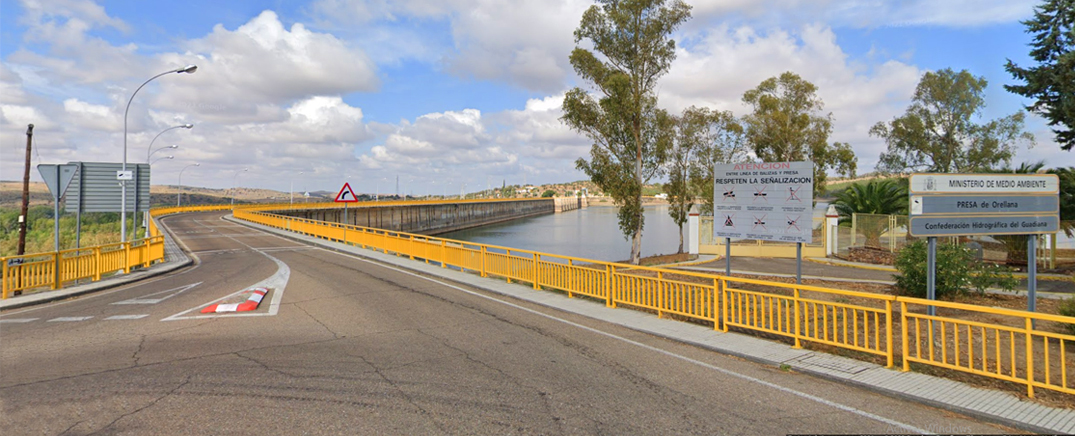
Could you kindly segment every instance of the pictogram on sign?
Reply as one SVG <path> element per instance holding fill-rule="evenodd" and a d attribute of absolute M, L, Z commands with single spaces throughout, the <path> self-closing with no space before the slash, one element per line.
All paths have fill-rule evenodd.
<path fill-rule="evenodd" d="M 353 202 L 359 202 L 358 198 L 356 197 L 348 183 L 345 183 L 340 191 L 335 198 L 335 202 L 342 202 L 346 203 Z"/>

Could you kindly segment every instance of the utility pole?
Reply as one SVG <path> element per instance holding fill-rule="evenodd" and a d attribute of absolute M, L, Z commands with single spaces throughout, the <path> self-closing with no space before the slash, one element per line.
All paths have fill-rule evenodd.
<path fill-rule="evenodd" d="M 27 130 L 25 166 L 23 184 L 21 213 L 19 220 L 19 237 L 17 247 L 17 255 L 21 255 L 25 254 L 25 241 L 27 229 L 29 194 L 30 166 L 31 166 L 31 147 L 34 124 L 29 124 Z"/>

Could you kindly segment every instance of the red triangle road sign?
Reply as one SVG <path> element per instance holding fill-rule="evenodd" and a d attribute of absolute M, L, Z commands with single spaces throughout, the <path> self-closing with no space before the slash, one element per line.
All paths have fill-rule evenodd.
<path fill-rule="evenodd" d="M 349 185 L 346 181 L 342 188 L 335 198 L 335 202 L 342 202 L 346 203 L 359 201 Z"/>

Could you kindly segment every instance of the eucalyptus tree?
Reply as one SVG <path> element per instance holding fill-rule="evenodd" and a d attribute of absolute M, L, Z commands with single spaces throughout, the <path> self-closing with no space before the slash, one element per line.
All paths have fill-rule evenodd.
<path fill-rule="evenodd" d="M 973 120 L 985 105 L 984 95 L 987 84 L 985 77 L 976 77 L 965 70 L 958 72 L 949 69 L 925 73 L 916 88 L 911 104 L 903 115 L 894 119 L 889 123 L 879 122 L 870 129 L 870 134 L 884 139 L 888 149 L 881 154 L 877 168 L 882 173 L 928 172 L 961 173 L 988 171 L 1010 163 L 1017 145 L 1023 142 L 1033 143 L 1033 136 L 1023 131 L 1024 115 L 1021 111 L 1009 116 L 979 124 Z"/>
<path fill-rule="evenodd" d="M 1015 78 L 1023 84 L 1005 85 L 1005 90 L 1036 100 L 1025 109 L 1043 115 L 1048 121 L 1062 150 L 1070 151 L 1075 145 L 1075 0 L 1048 0 L 1035 8 L 1034 18 L 1022 22 L 1033 36 L 1032 49 L 1029 54 L 1039 65 L 1027 68 L 1020 67 L 1009 59 L 1004 68 Z"/>
<path fill-rule="evenodd" d="M 589 161 L 581 158 L 576 161 L 576 167 L 587 174 L 595 184 L 609 195 L 618 207 L 618 219 L 620 230 L 631 239 L 631 262 L 637 264 L 640 259 L 643 226 L 642 185 L 654 177 L 660 175 L 673 134 L 673 117 L 658 107 L 655 89 L 659 78 L 667 73 L 675 56 L 675 41 L 670 37 L 672 32 L 690 17 L 690 7 L 681 0 L 600 0 L 584 12 L 580 25 L 574 32 L 576 47 L 570 55 L 570 61 L 578 76 L 591 83 L 596 95 L 577 87 L 567 92 L 562 105 L 564 114 L 561 121 L 593 141 Z M 593 48 L 594 52 L 578 46 L 583 41 Z"/>
<path fill-rule="evenodd" d="M 743 125 L 730 111 L 718 111 L 704 108 L 691 108 L 684 112 L 680 135 L 687 134 L 690 139 L 697 142 L 694 148 L 694 156 L 690 168 L 690 183 L 692 191 L 701 197 L 700 209 L 703 214 L 712 214 L 714 197 L 714 168 L 716 164 L 745 161 L 749 154 L 748 146 Z"/>
<path fill-rule="evenodd" d="M 756 156 L 764 162 L 812 161 L 814 165 L 813 189 L 815 193 L 823 193 L 826 174 L 830 169 L 852 178 L 856 170 L 856 158 L 849 144 L 836 142 L 831 144 L 827 141 L 833 129 L 831 114 L 822 114 L 824 104 L 816 94 L 818 87 L 791 72 L 785 72 L 779 76 L 766 79 L 756 88 L 746 92 L 742 100 L 754 110 L 744 118 L 747 139 Z"/>

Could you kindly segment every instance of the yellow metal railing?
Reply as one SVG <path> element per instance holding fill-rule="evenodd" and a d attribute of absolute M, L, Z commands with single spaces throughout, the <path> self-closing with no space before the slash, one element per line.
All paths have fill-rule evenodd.
<path fill-rule="evenodd" d="M 48 287 L 53 290 L 60 289 L 69 282 L 84 279 L 96 281 L 118 271 L 129 273 L 131 269 L 139 266 L 147 267 L 164 259 L 164 238 L 159 232 L 154 221 L 149 221 L 149 236 L 145 239 L 51 252 L 14 256 L 0 257 L 2 268 L 0 298 L 6 299 L 16 292 Z M 231 209 L 227 206 L 187 206 L 183 207 L 157 208 L 152 210 L 151 215 L 155 217 L 176 213 L 221 210 Z"/>
<path fill-rule="evenodd" d="M 1068 377 L 1074 359 L 1067 354 L 1074 351 L 1075 335 L 1043 330 L 1043 325 L 1075 324 L 1075 318 L 1021 311 L 765 281 L 667 269 L 626 265 L 407 233 L 331 223 L 272 214 L 269 208 L 249 208 L 233 211 L 237 218 L 273 227 L 389 253 L 507 280 L 532 284 L 535 289 L 558 289 L 572 297 L 580 295 L 603 300 L 608 307 L 628 306 L 656 312 L 659 317 L 674 316 L 712 322 L 714 327 L 725 331 L 734 328 L 788 337 L 798 348 L 806 341 L 884 357 L 887 367 L 896 367 L 897 358 L 905 371 L 915 362 L 1025 384 L 1030 397 L 1038 387 L 1075 395 L 1075 382 Z M 1007 324 L 969 320 L 964 318 L 1001 318 L 1012 318 Z M 928 303 L 942 309 L 937 316 L 927 316 L 923 310 Z"/>

